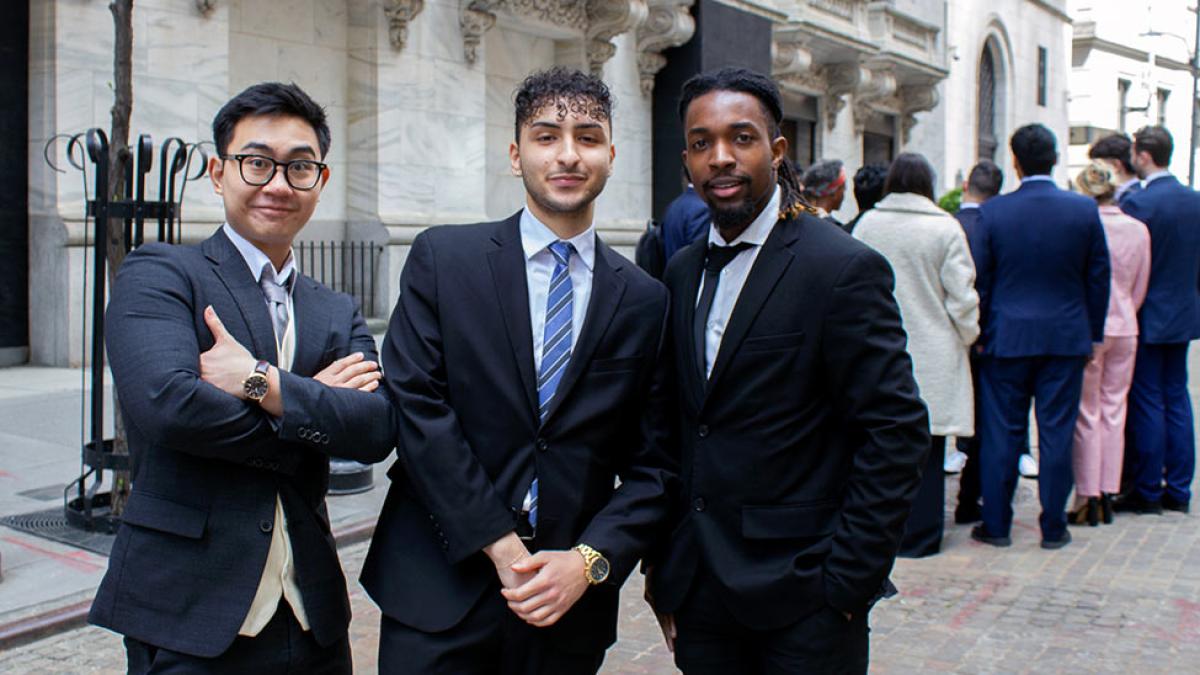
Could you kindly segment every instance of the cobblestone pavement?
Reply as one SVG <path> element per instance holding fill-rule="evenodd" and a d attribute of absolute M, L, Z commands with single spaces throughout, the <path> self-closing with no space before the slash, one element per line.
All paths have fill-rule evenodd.
<path fill-rule="evenodd" d="M 872 673 L 954 672 L 959 673 L 1200 673 L 1200 528 L 1195 517 L 1171 513 L 1161 516 L 1124 516 L 1111 526 L 1072 528 L 1074 543 L 1059 551 L 1043 551 L 1038 545 L 1035 484 L 1023 480 L 1018 495 L 1012 548 L 996 549 L 971 542 L 968 527 L 948 525 L 943 553 L 929 559 L 899 561 L 893 576 L 902 594 L 881 604 L 872 614 Z M 123 673 L 123 653 L 119 637 L 92 627 L 70 631 L 0 654 L 0 673 Z M 675 673 L 653 617 L 641 600 L 640 577 L 636 576 L 625 586 L 619 642 L 610 650 L 603 672 L 614 674 Z M 354 583 L 352 636 L 357 673 L 375 672 L 378 612 Z M 344 548 L 342 558 L 349 580 L 357 579 L 367 544 Z M 955 494 L 956 479 L 949 478 L 946 493 Z"/>

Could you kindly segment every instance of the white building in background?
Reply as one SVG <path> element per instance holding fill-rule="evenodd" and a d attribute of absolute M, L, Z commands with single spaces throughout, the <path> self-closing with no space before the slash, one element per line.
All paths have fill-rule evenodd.
<path fill-rule="evenodd" d="M 329 109 L 333 142 L 329 159 L 334 175 L 303 238 L 379 244 L 385 248 L 373 280 L 380 290 L 365 313 L 383 318 L 394 304 L 398 274 L 413 236 L 430 225 L 501 218 L 522 207 L 522 184 L 508 173 L 507 147 L 513 135 L 512 93 L 526 73 L 560 63 L 600 73 L 618 98 L 613 125 L 617 156 L 614 174 L 598 203 L 597 224 L 606 240 L 628 253 L 642 229 L 677 187 L 681 138 L 670 125 L 677 89 L 688 68 L 742 63 L 771 72 L 785 94 L 786 132 L 798 164 L 836 156 L 851 173 L 865 162 L 887 162 L 905 149 L 923 153 L 935 164 L 941 191 L 954 187 L 981 155 L 1008 166 L 1007 137 L 1022 123 L 1039 120 L 1067 138 L 1067 86 L 1071 36 L 1065 0 L 138 0 L 134 6 L 133 133 L 208 141 L 212 117 L 223 102 L 247 85 L 264 80 L 296 81 Z M 28 71 L 28 310 L 28 348 L 0 346 L 0 365 L 20 353 L 36 364 L 79 364 L 86 351 L 80 338 L 86 320 L 84 192 L 77 173 L 55 173 L 42 161 L 42 147 L 54 135 L 110 126 L 112 18 L 101 0 L 13 0 L 27 4 L 30 17 Z M 186 241 L 209 236 L 224 217 L 207 182 L 189 187 L 183 208 Z M 739 35 L 722 35 L 716 22 L 728 22 Z M 855 202 L 849 197 L 840 216 L 852 217 Z"/>
<path fill-rule="evenodd" d="M 1086 164 L 1088 148 L 1096 139 L 1113 132 L 1133 133 L 1144 125 L 1160 124 L 1172 133 L 1175 149 L 1169 169 L 1183 181 L 1187 182 L 1194 92 L 1190 62 L 1194 47 L 1196 28 L 1195 0 L 1129 0 L 1122 2 L 1103 0 L 1070 0 L 1070 10 L 1074 25 L 1070 95 L 1071 142 L 1069 159 L 1072 175 Z"/>

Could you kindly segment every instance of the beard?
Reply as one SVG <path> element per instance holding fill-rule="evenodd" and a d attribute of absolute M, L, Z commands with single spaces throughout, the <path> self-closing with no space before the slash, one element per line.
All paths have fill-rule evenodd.
<path fill-rule="evenodd" d="M 771 199 L 775 188 L 775 181 L 772 180 L 769 188 L 761 195 L 755 195 L 749 194 L 739 202 L 734 204 L 723 204 L 713 203 L 705 199 L 708 206 L 713 223 L 722 234 L 728 232 L 738 234 L 751 224 L 755 218 Z M 704 192 L 709 191 L 706 183 Z M 750 183 L 747 177 L 745 182 Z"/>

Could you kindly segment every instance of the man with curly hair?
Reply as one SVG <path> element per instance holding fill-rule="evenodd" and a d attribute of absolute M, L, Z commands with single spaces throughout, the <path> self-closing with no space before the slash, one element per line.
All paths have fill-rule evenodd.
<path fill-rule="evenodd" d="M 429 228 L 415 239 L 400 281 L 401 291 L 382 352 L 386 387 L 398 409 L 400 457 L 363 571 L 362 583 L 382 609 L 379 664 L 383 673 L 595 673 L 615 638 L 620 586 L 651 543 L 668 512 L 667 490 L 674 477 L 665 448 L 663 349 L 668 296 L 663 286 L 609 248 L 594 232 L 594 202 L 613 171 L 612 98 L 603 81 L 576 71 L 556 68 L 527 77 L 516 94 L 515 137 L 509 149 L 512 172 L 525 183 L 526 207 L 501 222 Z"/>

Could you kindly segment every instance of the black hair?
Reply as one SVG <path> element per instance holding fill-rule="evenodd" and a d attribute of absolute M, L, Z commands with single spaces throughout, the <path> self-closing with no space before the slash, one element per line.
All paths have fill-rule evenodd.
<path fill-rule="evenodd" d="M 1003 180 L 1003 174 L 999 167 L 993 162 L 985 159 L 976 164 L 969 173 L 967 181 L 968 191 L 977 196 L 989 199 L 999 194 Z"/>
<path fill-rule="evenodd" d="M 678 107 L 679 119 L 684 122 L 690 104 L 696 99 L 714 91 L 726 91 L 744 93 L 757 99 L 761 105 L 771 138 L 777 138 L 780 134 L 780 128 L 783 118 L 781 94 L 772 79 L 752 70 L 744 68 L 726 67 L 718 70 L 699 73 L 688 79 L 682 86 Z M 777 171 L 777 182 L 781 188 L 781 217 L 795 218 L 802 211 L 815 212 L 803 197 L 801 184 L 794 166 L 786 158 L 780 164 Z"/>
<path fill-rule="evenodd" d="M 1052 131 L 1042 124 L 1035 123 L 1023 126 L 1016 130 L 1010 141 L 1010 147 L 1023 174 L 1028 176 L 1049 174 L 1057 161 L 1056 138 Z"/>
<path fill-rule="evenodd" d="M 854 190 L 854 196 L 860 212 L 873 208 L 883 195 L 883 188 L 888 168 L 879 164 L 871 164 L 860 167 L 853 176 Z"/>
<path fill-rule="evenodd" d="M 826 190 L 841 176 L 844 164 L 841 160 L 835 159 L 817 161 L 813 164 L 803 173 L 801 181 L 805 198 L 811 200 L 821 196 L 827 196 Z"/>
<path fill-rule="evenodd" d="M 933 190 L 934 172 L 932 167 L 922 154 L 905 152 L 898 155 L 890 166 L 884 185 L 884 194 L 901 193 L 913 193 L 921 195 L 931 200 L 934 199 Z"/>
<path fill-rule="evenodd" d="M 1173 151 L 1173 141 L 1171 135 L 1163 126 L 1145 126 L 1134 133 L 1133 148 L 1135 152 L 1148 152 L 1157 167 L 1165 167 L 1169 165 L 1171 155 Z"/>
<path fill-rule="evenodd" d="M 1125 172 L 1129 174 L 1134 174 L 1135 170 L 1131 162 L 1132 141 L 1125 133 L 1114 133 L 1101 138 L 1089 149 L 1088 158 L 1093 159 L 1103 159 L 1116 160 L 1120 162 Z"/>
<path fill-rule="evenodd" d="M 321 158 L 327 156 L 331 143 L 331 136 L 327 121 L 325 109 L 317 103 L 295 83 L 265 82 L 250 86 L 231 99 L 219 110 L 212 123 L 214 141 L 219 155 L 224 156 L 232 139 L 237 123 L 246 117 L 268 115 L 281 115 L 301 118 L 311 126 L 316 134 Z"/>
<path fill-rule="evenodd" d="M 614 99 L 607 85 L 599 78 L 581 71 L 560 66 L 556 66 L 549 69 L 535 72 L 526 77 L 514 95 L 515 113 L 514 137 L 519 143 L 521 128 L 548 105 L 554 105 L 559 121 L 564 120 L 568 114 L 590 116 L 611 123 Z"/>

